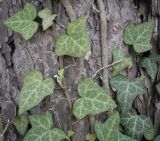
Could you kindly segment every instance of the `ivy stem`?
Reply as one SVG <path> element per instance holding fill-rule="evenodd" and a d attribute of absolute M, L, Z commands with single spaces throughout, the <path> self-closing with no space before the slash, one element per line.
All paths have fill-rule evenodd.
<path fill-rule="evenodd" d="M 92 78 L 95 78 L 97 74 L 101 71 L 105 69 L 109 69 L 108 68 L 113 66 L 114 65 L 118 64 L 122 62 L 122 60 L 118 60 L 120 61 L 113 62 L 113 63 L 103 67 L 98 70 L 93 74 Z"/>
<path fill-rule="evenodd" d="M 64 7 L 65 8 L 68 15 L 71 21 L 74 21 L 76 18 L 76 14 L 69 0 L 61 0 L 61 2 Z M 67 100 L 69 107 L 69 125 L 68 125 L 70 130 L 72 130 L 72 102 L 70 98 L 70 96 L 67 90 L 67 89 L 63 89 L 64 94 Z M 61 69 L 63 66 L 63 59 L 65 58 L 61 57 L 59 58 L 61 63 L 60 64 Z M 63 86 L 66 88 L 67 88 L 66 82 L 65 81 L 65 77 L 63 81 Z"/>
<path fill-rule="evenodd" d="M 9 118 L 7 122 L 7 123 L 3 131 L 0 135 L 0 136 L 4 136 L 4 135 L 8 128 L 10 123 Z"/>

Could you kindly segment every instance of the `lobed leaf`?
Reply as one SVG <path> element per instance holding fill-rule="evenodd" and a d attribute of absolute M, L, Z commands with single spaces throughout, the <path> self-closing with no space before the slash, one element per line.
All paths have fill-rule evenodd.
<path fill-rule="evenodd" d="M 141 63 L 142 67 L 144 67 L 145 68 L 147 72 L 150 76 L 152 79 L 153 81 L 155 79 L 157 72 L 158 68 L 157 67 L 157 61 L 159 61 L 160 59 L 160 55 L 154 55 L 143 59 Z"/>
<path fill-rule="evenodd" d="M 49 113 L 48 111 L 44 113 L 39 115 L 33 115 L 29 117 L 32 127 L 27 134 L 24 139 L 24 141 L 60 141 L 64 139 L 68 139 L 68 138 L 62 130 L 55 128 L 53 128 L 53 124 L 52 117 L 51 113 Z"/>
<path fill-rule="evenodd" d="M 19 106 L 19 114 L 21 114 L 28 110 L 32 108 L 41 102 L 44 98 L 45 97 L 52 94 L 53 92 L 54 86 L 54 82 L 52 78 L 47 78 L 43 80 L 43 77 L 41 72 L 37 70 L 31 70 L 24 78 L 24 83 L 20 93 Z"/>
<path fill-rule="evenodd" d="M 52 23 L 56 16 L 56 14 L 51 15 L 53 14 L 52 13 L 50 9 L 46 8 L 44 9 L 40 11 L 39 11 L 38 15 L 41 19 L 42 18 L 43 21 L 42 22 L 43 30 L 45 30 L 49 28 L 52 24 Z"/>
<path fill-rule="evenodd" d="M 142 140 L 140 139 L 142 138 L 144 134 L 147 130 L 152 128 L 153 130 L 153 126 L 150 119 L 148 117 L 141 115 L 139 115 L 128 113 L 124 114 L 121 117 L 121 123 L 124 127 L 125 129 L 125 133 L 131 137 L 138 140 Z"/>
<path fill-rule="evenodd" d="M 28 3 L 27 3 L 24 8 L 25 9 L 23 9 L 14 15 L 10 17 L 10 18 L 6 20 L 4 24 L 9 28 L 14 31 L 19 33 L 27 40 L 31 38 L 37 30 L 38 28 L 38 23 L 33 21 L 36 17 L 37 15 L 36 9 L 32 4 Z"/>
<path fill-rule="evenodd" d="M 112 109 L 116 108 L 116 104 L 112 99 L 106 92 L 105 90 L 96 84 L 92 78 L 85 78 L 81 80 L 78 85 L 78 92 L 81 97 L 82 98 L 80 98 L 74 102 L 73 108 L 73 112 L 75 116 L 79 119 L 83 118 L 88 115 L 93 115 L 98 114 L 102 112 L 104 112 L 108 110 L 114 110 Z"/>
<path fill-rule="evenodd" d="M 151 45 L 150 43 L 152 35 L 152 34 L 154 27 L 154 22 L 152 21 L 148 21 L 150 22 L 146 22 L 142 24 L 138 25 L 134 27 L 133 26 L 127 27 L 124 31 L 124 42 L 129 45 L 133 45 L 134 50 L 138 53 L 142 53 L 147 51 L 151 49 Z"/>
<path fill-rule="evenodd" d="M 96 122 L 95 125 L 95 131 L 99 140 L 100 141 L 137 141 L 131 138 L 126 135 L 123 134 L 118 130 L 120 122 L 120 118 L 118 113 L 119 112 L 115 113 L 110 117 L 108 119 L 105 123 Z"/>
<path fill-rule="evenodd" d="M 133 80 L 129 80 L 125 77 L 122 75 L 119 75 L 112 77 L 110 81 L 111 86 L 115 88 L 117 91 L 117 98 L 120 105 L 121 109 L 123 113 L 128 112 L 132 106 L 133 102 L 136 97 L 136 96 L 141 95 L 144 93 L 144 85 L 142 80 L 140 79 L 142 78 L 137 78 Z"/>
<path fill-rule="evenodd" d="M 63 35 L 57 40 L 56 45 L 55 53 L 59 56 L 68 55 L 68 56 L 79 57 L 84 57 L 86 54 L 90 49 L 90 43 L 88 35 L 86 28 L 86 20 L 82 18 L 79 18 L 68 25 L 67 34 L 69 35 Z"/>
<path fill-rule="evenodd" d="M 28 116 L 26 115 L 19 115 L 21 116 L 17 116 L 14 120 L 13 123 L 18 131 L 21 135 L 24 135 L 28 126 L 29 120 L 28 121 Z"/>
<path fill-rule="evenodd" d="M 123 61 L 119 63 L 114 65 L 113 68 L 113 73 L 111 74 L 115 75 L 119 73 L 119 72 L 127 67 L 131 68 L 133 64 L 132 63 L 132 57 L 125 55 L 123 51 L 121 50 L 123 49 L 115 49 L 113 52 L 113 62 L 115 62 L 121 60 Z"/>

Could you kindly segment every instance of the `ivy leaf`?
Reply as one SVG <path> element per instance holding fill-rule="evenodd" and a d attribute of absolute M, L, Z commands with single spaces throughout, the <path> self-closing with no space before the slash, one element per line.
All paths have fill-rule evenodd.
<path fill-rule="evenodd" d="M 125 77 L 122 75 L 118 75 L 114 77 L 112 77 L 112 79 L 110 81 L 111 86 L 115 88 L 117 91 L 117 98 L 121 108 L 122 112 L 128 112 L 132 105 L 134 100 L 135 99 L 137 95 L 142 95 L 144 92 L 144 86 L 142 81 L 141 78 L 137 78 L 133 80 L 129 80 Z"/>
<path fill-rule="evenodd" d="M 31 38 L 37 30 L 38 28 L 38 23 L 33 21 L 36 17 L 37 15 L 36 9 L 32 4 L 28 3 L 27 3 L 24 8 L 25 9 L 23 9 L 8 19 L 6 20 L 4 24 L 9 28 L 14 31 L 19 33 L 27 40 Z"/>
<path fill-rule="evenodd" d="M 119 112 L 115 113 L 110 117 L 108 119 L 105 123 L 96 122 L 95 125 L 95 131 L 99 140 L 100 141 L 134 141 L 136 140 L 132 139 L 129 137 L 123 134 L 119 131 L 118 132 L 118 128 L 120 123 L 120 118 L 118 113 Z"/>
<path fill-rule="evenodd" d="M 158 135 L 154 141 L 160 141 L 160 135 L 159 136 Z"/>
<path fill-rule="evenodd" d="M 155 79 L 157 72 L 158 68 L 157 67 L 157 61 L 159 61 L 160 60 L 160 56 L 158 55 L 154 55 L 147 58 L 144 58 L 141 63 L 142 67 L 144 67 L 152 79 L 153 81 Z"/>
<path fill-rule="evenodd" d="M 26 115 L 19 115 L 21 116 L 17 116 L 14 120 L 13 123 L 18 131 L 21 135 L 24 135 L 28 126 L 29 120 L 28 121 L 28 116 Z"/>
<path fill-rule="evenodd" d="M 29 117 L 32 127 L 28 132 L 24 139 L 24 141 L 60 141 L 64 139 L 68 139 L 68 138 L 62 130 L 55 128 L 53 128 L 53 122 L 51 113 L 49 113 L 48 111 L 39 115 L 33 115 Z"/>
<path fill-rule="evenodd" d="M 145 139 L 148 141 L 150 141 L 154 139 L 154 128 L 149 128 L 151 129 L 147 129 L 144 134 Z"/>
<path fill-rule="evenodd" d="M 57 40 L 56 45 L 56 49 L 55 51 L 58 56 L 66 55 L 76 57 L 84 57 L 86 54 L 90 49 L 90 43 L 88 35 L 86 28 L 86 20 L 82 18 L 79 18 L 68 25 L 68 27 L 67 31 L 68 35 L 63 35 Z"/>
<path fill-rule="evenodd" d="M 135 139 L 140 140 L 143 136 L 145 132 L 149 129 L 153 128 L 153 126 L 150 119 L 149 118 L 145 116 L 139 115 L 128 113 L 126 114 L 122 114 L 121 119 L 121 123 L 124 127 L 125 129 L 125 133 L 131 137 Z"/>
<path fill-rule="evenodd" d="M 119 72 L 127 67 L 131 68 L 132 66 L 132 57 L 125 55 L 123 51 L 121 50 L 123 49 L 115 49 L 113 52 L 113 62 L 115 62 L 121 60 L 123 61 L 113 66 L 113 75 L 115 75 L 119 73 Z"/>
<path fill-rule="evenodd" d="M 52 23 L 56 16 L 56 14 L 51 15 L 53 14 L 52 13 L 50 9 L 46 8 L 44 9 L 40 11 L 39 10 L 38 16 L 43 19 L 42 23 L 43 27 L 43 30 L 45 30 L 49 28 L 52 24 Z"/>
<path fill-rule="evenodd" d="M 43 77 L 41 72 L 37 70 L 31 70 L 24 78 L 24 83 L 20 93 L 20 101 L 19 110 L 19 114 L 21 114 L 28 110 L 32 108 L 41 102 L 44 98 L 45 97 L 52 94 L 53 92 L 54 86 L 54 82 L 52 78 L 47 78 L 43 80 Z"/>
<path fill-rule="evenodd" d="M 88 115 L 93 115 L 98 114 L 102 112 L 104 112 L 108 110 L 112 110 L 112 109 L 116 108 L 116 104 L 115 103 L 112 99 L 106 92 L 105 90 L 96 84 L 92 78 L 85 78 L 81 80 L 78 85 L 78 93 L 82 97 L 75 101 L 75 102 L 73 106 L 73 112 L 75 116 L 79 119 L 83 118 Z"/>
<path fill-rule="evenodd" d="M 152 34 L 154 27 L 154 22 L 152 21 L 148 21 L 150 22 L 146 22 L 142 24 L 138 25 L 134 27 L 133 26 L 127 27 L 124 31 L 124 42 L 129 45 L 133 45 L 134 50 L 138 53 L 142 53 L 147 51 L 151 49 L 151 45 L 150 42 L 152 35 Z"/>
<path fill-rule="evenodd" d="M 95 134 L 91 134 L 89 132 L 86 136 L 86 140 L 89 141 L 95 141 L 96 139 L 96 135 Z"/>

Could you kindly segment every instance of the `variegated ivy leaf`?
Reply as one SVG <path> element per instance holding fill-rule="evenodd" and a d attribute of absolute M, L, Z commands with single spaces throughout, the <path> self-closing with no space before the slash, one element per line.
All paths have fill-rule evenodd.
<path fill-rule="evenodd" d="M 158 68 L 157 67 L 157 61 L 159 61 L 160 59 L 160 55 L 154 55 L 143 59 L 141 63 L 142 67 L 144 67 L 145 68 L 147 72 L 150 76 L 152 79 L 153 81 L 155 79 L 157 72 Z"/>
<path fill-rule="evenodd" d="M 127 67 L 131 68 L 132 66 L 132 57 L 125 55 L 125 53 L 121 50 L 123 49 L 115 49 L 113 52 L 113 62 L 115 62 L 121 60 L 123 61 L 119 63 L 114 65 L 113 68 L 113 75 L 115 75 L 119 73 L 119 72 Z"/>
<path fill-rule="evenodd" d="M 24 8 L 25 9 L 23 9 L 14 15 L 10 17 L 10 18 L 6 20 L 4 24 L 9 28 L 14 31 L 19 33 L 27 40 L 31 38 L 37 30 L 38 28 L 38 23 L 33 21 L 36 17 L 37 15 L 36 9 L 32 4 L 28 3 L 27 3 Z"/>
<path fill-rule="evenodd" d="M 146 22 L 142 24 L 138 25 L 134 27 L 133 26 L 129 27 L 127 27 L 124 31 L 124 42 L 129 45 L 133 45 L 134 50 L 138 53 L 146 52 L 147 51 L 151 49 L 151 45 L 150 43 L 152 35 L 152 34 L 154 27 L 154 22 L 152 21 L 148 21 L 150 22 Z"/>
<path fill-rule="evenodd" d="M 28 121 L 28 116 L 26 115 L 19 115 L 21 116 L 17 116 L 14 120 L 13 123 L 18 131 L 21 135 L 24 135 L 28 126 L 29 120 Z"/>
<path fill-rule="evenodd" d="M 135 141 L 135 140 L 131 138 L 126 135 L 122 134 L 119 130 L 120 118 L 118 113 L 119 112 L 115 113 L 110 117 L 109 118 L 105 123 L 96 122 L 95 125 L 95 131 L 97 136 L 99 140 L 100 141 Z"/>
<path fill-rule="evenodd" d="M 112 100 L 111 96 L 108 95 L 105 90 L 96 84 L 92 78 L 85 78 L 81 80 L 78 85 L 78 93 L 82 97 L 75 101 L 75 102 L 73 106 L 73 112 L 75 116 L 79 119 L 83 118 L 88 115 L 93 115 L 110 110 L 112 110 L 117 107 L 116 106 L 115 102 Z"/>
<path fill-rule="evenodd" d="M 41 102 L 44 98 L 45 97 L 52 94 L 53 92 L 54 86 L 54 82 L 52 78 L 47 78 L 43 80 L 43 77 L 41 72 L 37 70 L 31 70 L 24 78 L 24 83 L 20 93 L 19 106 L 19 114 L 21 114 L 26 111 L 32 108 Z"/>
<path fill-rule="evenodd" d="M 125 133 L 131 137 L 135 139 L 140 140 L 143 136 L 144 134 L 147 130 L 152 128 L 153 130 L 153 126 L 150 119 L 149 118 L 145 116 L 139 115 L 128 113 L 126 114 L 122 114 L 121 117 L 121 123 L 124 127 L 125 129 Z"/>
<path fill-rule="evenodd" d="M 88 35 L 86 28 L 86 20 L 82 18 L 79 18 L 68 25 L 67 34 L 69 35 L 63 35 L 57 40 L 56 45 L 56 49 L 55 51 L 58 56 L 66 55 L 76 57 L 84 57 L 86 54 L 90 49 L 90 43 Z"/>
<path fill-rule="evenodd" d="M 117 98 L 121 108 L 122 112 L 128 112 L 132 106 L 133 102 L 137 95 L 142 95 L 144 92 L 144 86 L 143 82 L 141 78 L 137 78 L 133 80 L 129 80 L 125 77 L 122 75 L 118 75 L 113 77 L 112 78 L 110 81 L 111 86 L 115 88 L 117 91 Z"/>
<path fill-rule="evenodd" d="M 48 111 L 39 115 L 33 115 L 29 117 L 32 127 L 28 132 L 24 139 L 24 141 L 60 141 L 64 139 L 68 139 L 68 138 L 65 133 L 61 130 L 56 128 L 53 128 L 53 122 L 51 113 L 49 113 Z"/>
<path fill-rule="evenodd" d="M 53 14 L 52 13 L 50 9 L 46 8 L 44 9 L 40 11 L 39 10 L 38 16 L 43 19 L 42 23 L 43 29 L 44 30 L 48 29 L 52 24 L 52 23 L 56 16 L 56 14 L 51 15 Z"/>
<path fill-rule="evenodd" d="M 154 141 L 160 141 L 160 135 L 159 136 L 158 135 Z"/>

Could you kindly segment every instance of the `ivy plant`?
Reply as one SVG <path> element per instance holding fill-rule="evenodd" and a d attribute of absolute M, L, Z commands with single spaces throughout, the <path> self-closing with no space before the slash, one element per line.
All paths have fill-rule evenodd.
<path fill-rule="evenodd" d="M 27 3 L 24 8 L 25 9 L 20 10 L 19 12 L 12 16 L 8 19 L 6 20 L 4 24 L 9 28 L 14 31 L 19 33 L 27 40 L 29 39 L 34 35 L 38 28 L 38 23 L 33 20 L 36 18 L 37 14 L 36 8 L 31 4 L 29 3 Z"/>
<path fill-rule="evenodd" d="M 16 117 L 13 121 L 13 123 L 18 131 L 21 135 L 24 135 L 27 129 L 29 121 L 28 118 L 29 117 L 25 114 L 21 115 L 20 115 Z"/>
<path fill-rule="evenodd" d="M 95 131 L 99 140 L 100 141 L 137 141 L 133 139 L 126 135 L 122 134 L 119 130 L 120 119 L 119 114 L 117 111 L 116 113 L 112 114 L 105 123 L 96 122 L 95 125 Z"/>
<path fill-rule="evenodd" d="M 137 26 L 131 26 L 127 27 L 124 31 L 124 42 L 129 45 L 133 45 L 134 50 L 138 53 L 142 53 L 150 50 L 151 49 L 151 45 L 150 43 L 151 39 L 154 26 L 154 22 L 152 21 L 148 21 L 150 22 L 146 22 Z"/>
<path fill-rule="evenodd" d="M 135 54 L 136 53 L 141 56 L 140 61 L 141 67 L 145 68 L 146 71 L 154 82 L 157 72 L 157 63 L 160 59 L 160 55 L 151 55 L 148 57 L 143 57 L 143 53 L 151 50 L 151 39 L 154 26 L 154 21 L 150 21 L 139 25 L 127 27 L 124 31 L 124 43 L 135 49 L 128 55 L 121 49 L 115 49 L 113 52 L 113 62 L 121 61 L 118 63 L 113 65 L 112 77 L 109 82 L 111 86 L 116 92 L 118 102 L 114 101 L 104 88 L 100 87 L 92 78 L 84 77 L 78 84 L 77 90 L 80 97 L 74 101 L 73 108 L 73 114 L 77 119 L 81 119 L 87 116 L 93 116 L 105 112 L 110 111 L 110 117 L 103 123 L 96 121 L 95 126 L 95 134 L 87 134 L 86 139 L 89 140 L 96 140 L 96 136 L 101 141 L 139 141 L 144 137 L 148 140 L 160 141 L 160 137 L 154 138 L 154 129 L 150 118 L 133 112 L 133 106 L 134 101 L 139 95 L 143 95 L 145 91 L 145 85 L 144 87 L 143 77 L 139 77 L 131 80 L 121 74 L 120 74 L 123 69 L 132 67 Z M 52 114 L 48 111 L 40 114 L 28 115 L 27 111 L 39 104 L 45 97 L 52 94 L 55 86 L 54 81 L 51 77 L 45 78 L 39 70 L 32 70 L 28 72 L 24 78 L 19 100 L 19 114 L 13 121 L 13 123 L 20 134 L 25 136 L 23 141 L 60 141 L 64 139 L 70 140 L 63 131 L 54 127 L 53 123 Z M 57 56 L 67 55 L 73 57 L 84 57 L 91 48 L 86 26 L 86 19 L 82 18 L 79 18 L 69 24 L 68 23 L 67 31 L 57 39 L 56 44 L 55 52 Z M 38 28 L 38 23 L 34 21 L 37 16 L 36 8 L 31 3 L 27 3 L 24 8 L 5 21 L 5 25 L 12 30 L 19 33 L 27 40 L 31 38 L 34 35 Z M 42 25 L 44 30 L 48 29 L 51 25 L 56 16 L 57 15 L 51 13 L 51 11 L 46 8 L 38 12 L 38 16 L 42 19 Z M 59 85 L 62 85 L 62 81 L 64 80 L 64 69 L 58 70 L 58 75 L 54 75 Z M 29 122 L 32 126 L 27 133 Z M 73 131 L 70 131 L 69 136 L 75 135 Z M 119 111 L 115 108 L 120 107 Z"/>
<path fill-rule="evenodd" d="M 56 16 L 56 14 L 51 15 L 53 14 L 52 13 L 50 9 L 46 8 L 44 9 L 40 11 L 39 11 L 38 15 L 41 19 L 42 18 L 43 21 L 42 22 L 43 30 L 45 30 L 49 28 L 52 24 L 52 23 Z"/>
<path fill-rule="evenodd" d="M 153 126 L 151 121 L 148 117 L 141 115 L 137 115 L 134 113 L 128 113 L 130 112 L 123 114 L 121 116 L 121 123 L 124 127 L 125 129 L 125 133 L 131 137 L 138 140 L 142 139 L 143 136 L 148 129 L 153 129 Z M 152 136 L 153 138 L 153 135 Z"/>
<path fill-rule="evenodd" d="M 32 126 L 33 127 L 29 130 L 24 139 L 24 141 L 60 141 L 64 139 L 68 139 L 67 135 L 61 130 L 56 128 L 53 128 L 53 122 L 51 113 L 47 111 L 47 112 L 37 115 L 38 114 L 29 116 L 29 119 Z"/>
<path fill-rule="evenodd" d="M 111 86 L 115 88 L 117 91 L 117 98 L 120 105 L 120 107 L 123 113 L 127 112 L 131 109 L 133 102 L 136 97 L 136 96 L 144 94 L 144 85 L 142 79 L 143 78 L 137 78 L 133 80 L 128 80 L 125 76 L 121 75 L 119 75 L 112 77 L 112 79 L 110 81 Z"/>
<path fill-rule="evenodd" d="M 112 110 L 118 106 L 116 104 L 113 100 L 109 94 L 107 94 L 105 90 L 96 84 L 94 80 L 91 78 L 85 78 L 81 80 L 78 85 L 78 93 L 82 97 L 75 101 L 75 102 L 73 106 L 73 112 L 75 116 L 79 119 L 81 119 L 88 115 L 93 115 L 110 110 Z"/>
<path fill-rule="evenodd" d="M 36 70 L 32 70 L 24 77 L 23 86 L 20 93 L 19 106 L 19 114 L 21 114 L 32 108 L 38 104 L 47 96 L 52 94 L 54 89 L 54 82 L 52 78 L 47 78 L 43 79 L 42 73 L 40 71 Z"/>
<path fill-rule="evenodd" d="M 74 21 L 69 24 L 67 30 L 67 34 L 60 36 L 56 43 L 56 48 L 55 52 L 58 56 L 69 55 L 67 56 L 78 57 L 84 57 L 86 54 L 90 49 L 90 43 L 86 28 L 86 20 L 84 18 L 80 18 Z"/>
<path fill-rule="evenodd" d="M 121 50 L 123 49 L 115 49 L 112 54 L 113 54 L 113 62 L 115 62 L 121 60 L 121 62 L 113 66 L 113 70 L 112 74 L 115 75 L 119 73 L 124 69 L 127 67 L 130 68 L 132 67 L 132 57 L 128 55 L 124 55 L 126 54 Z"/>
<path fill-rule="evenodd" d="M 142 59 L 141 63 L 142 67 L 144 67 L 145 68 L 147 72 L 150 76 L 152 79 L 153 81 L 155 79 L 157 72 L 158 68 L 157 67 L 157 63 L 160 59 L 160 55 L 151 55 L 153 56 L 146 57 Z"/>

